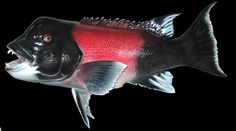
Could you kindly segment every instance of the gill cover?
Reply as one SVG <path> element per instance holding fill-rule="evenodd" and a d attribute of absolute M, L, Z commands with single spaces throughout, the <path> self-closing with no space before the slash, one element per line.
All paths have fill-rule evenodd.
<path fill-rule="evenodd" d="M 45 82 L 54 80 L 59 81 L 63 80 L 69 77 L 73 73 L 79 62 L 82 56 L 82 52 L 79 48 L 76 42 L 73 38 L 71 34 L 71 30 L 73 27 L 75 23 L 73 22 L 66 21 L 60 20 L 53 18 L 44 17 L 40 17 L 32 24 L 37 26 L 35 30 L 37 30 L 40 32 L 41 38 L 42 43 L 41 44 L 43 47 L 37 52 L 36 61 L 39 67 L 38 70 L 40 73 L 36 75 L 41 82 Z"/>

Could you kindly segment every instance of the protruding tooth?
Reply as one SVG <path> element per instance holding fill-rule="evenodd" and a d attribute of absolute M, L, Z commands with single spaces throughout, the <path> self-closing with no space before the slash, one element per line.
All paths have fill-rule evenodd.
<path fill-rule="evenodd" d="M 8 50 L 7 53 L 8 54 L 12 51 Z"/>
<path fill-rule="evenodd" d="M 8 67 L 10 65 L 7 63 L 5 63 L 5 66 Z"/>

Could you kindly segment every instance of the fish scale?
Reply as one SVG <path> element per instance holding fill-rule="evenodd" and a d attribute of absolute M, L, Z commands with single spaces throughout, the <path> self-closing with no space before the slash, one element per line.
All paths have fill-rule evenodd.
<path fill-rule="evenodd" d="M 143 39 L 140 33 L 139 32 L 131 31 L 125 31 L 123 30 L 110 28 L 108 29 L 102 27 L 98 27 L 91 29 L 91 27 L 86 25 L 80 25 L 80 24 L 73 29 L 73 34 L 75 39 L 83 52 L 83 57 L 81 63 L 81 64 L 93 61 L 104 60 L 108 60 L 119 61 L 127 65 L 128 65 L 127 72 L 134 73 L 136 65 L 134 65 L 139 53 L 142 48 L 143 44 Z M 124 57 L 128 51 L 136 52 L 132 56 L 128 57 Z M 90 36 L 92 35 L 93 37 Z M 118 52 L 120 53 L 115 53 Z"/>

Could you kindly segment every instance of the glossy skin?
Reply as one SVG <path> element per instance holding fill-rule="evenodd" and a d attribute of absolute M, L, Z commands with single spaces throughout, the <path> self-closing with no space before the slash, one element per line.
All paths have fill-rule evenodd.
<path fill-rule="evenodd" d="M 117 61 L 127 65 L 127 69 L 123 72 L 121 77 L 118 82 L 119 82 L 118 86 L 122 86 L 125 82 L 129 82 L 134 78 L 136 74 L 137 60 L 142 52 L 144 41 L 144 39 L 139 30 L 122 29 L 108 28 L 91 26 L 80 24 L 79 24 L 73 28 L 73 35 L 75 39 L 83 53 L 83 56 L 81 60 L 80 64 L 82 64 L 93 61 L 99 61 L 106 60 Z"/>
<path fill-rule="evenodd" d="M 136 84 L 140 81 L 160 71 L 181 65 L 182 63 L 181 57 L 186 53 L 179 47 L 178 42 L 165 40 L 143 30 L 126 28 L 127 29 L 120 28 L 108 27 L 88 25 L 79 23 L 72 29 L 73 36 L 82 52 L 83 52 L 83 56 L 79 64 L 83 64 L 88 62 L 106 60 L 117 61 L 127 65 L 127 67 L 118 81 L 116 88 L 121 87 L 126 83 Z M 168 44 L 171 43 L 171 45 Z"/>
<path fill-rule="evenodd" d="M 36 82 L 58 86 L 69 87 L 70 84 L 63 85 L 69 81 L 74 81 L 75 84 L 78 79 L 74 77 L 73 73 L 77 72 L 76 68 L 79 68 L 82 64 L 94 61 L 102 61 L 107 60 L 119 62 L 127 65 L 127 69 L 123 72 L 118 81 L 116 88 L 119 87 L 128 82 L 136 85 L 140 78 L 144 79 L 152 75 L 160 70 L 166 69 L 173 65 L 176 65 L 178 60 L 172 61 L 173 64 L 166 65 L 167 58 L 177 58 L 177 55 L 163 50 L 169 50 L 172 52 L 177 49 L 175 45 L 173 48 L 163 48 L 162 45 L 168 43 L 163 39 L 159 38 L 152 34 L 141 29 L 119 28 L 112 27 L 92 26 L 75 22 L 65 21 L 52 18 L 40 17 L 34 21 L 26 31 L 25 33 L 8 45 L 8 48 L 25 60 L 28 61 L 27 68 L 32 70 L 33 74 L 23 75 L 27 77 L 27 81 Z M 11 71 L 12 67 L 6 67 L 6 70 L 15 78 L 24 80 L 21 75 L 15 75 L 15 71 Z M 21 70 L 23 71 L 17 74 L 23 74 L 30 71 Z"/>

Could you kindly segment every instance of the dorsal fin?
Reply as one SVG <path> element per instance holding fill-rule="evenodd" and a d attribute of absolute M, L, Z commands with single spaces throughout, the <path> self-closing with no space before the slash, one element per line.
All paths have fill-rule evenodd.
<path fill-rule="evenodd" d="M 79 22 L 82 24 L 86 25 L 90 25 L 109 28 L 128 29 L 142 29 L 143 26 L 140 24 L 144 24 L 144 22 L 139 22 L 131 21 L 123 19 L 115 18 L 117 19 L 104 19 L 104 17 L 98 18 L 100 17 L 94 18 L 92 17 L 88 18 L 90 17 L 85 17 Z"/>
<path fill-rule="evenodd" d="M 91 17 L 92 18 L 86 17 L 85 17 L 79 22 L 82 24 L 108 28 L 123 29 L 139 30 L 143 30 L 151 33 L 159 37 L 172 37 L 174 32 L 173 29 L 173 19 L 180 14 L 172 14 L 170 15 L 163 16 L 161 17 L 155 18 L 149 21 L 142 22 L 128 21 L 130 20 L 121 19 L 117 18 L 112 20 L 113 19 L 104 19 L 104 17 L 100 18 L 99 17 L 95 18 Z"/>
<path fill-rule="evenodd" d="M 159 36 L 160 37 L 164 37 L 162 36 L 169 38 L 173 36 L 174 32 L 173 23 L 173 19 L 179 15 L 181 14 L 170 14 L 168 15 L 167 15 L 155 18 L 147 22 L 146 30 L 154 34 Z"/>

